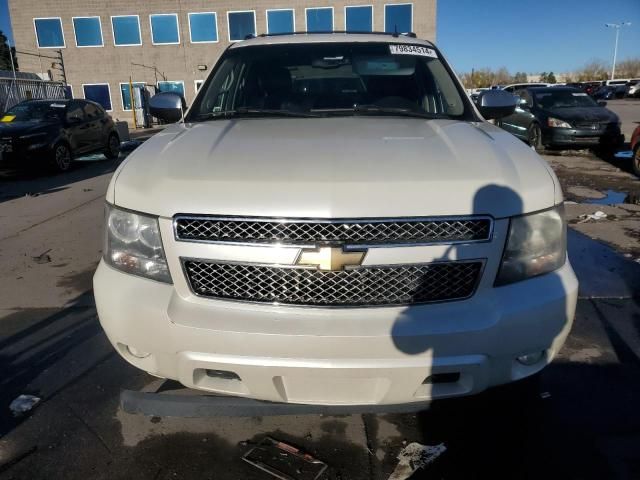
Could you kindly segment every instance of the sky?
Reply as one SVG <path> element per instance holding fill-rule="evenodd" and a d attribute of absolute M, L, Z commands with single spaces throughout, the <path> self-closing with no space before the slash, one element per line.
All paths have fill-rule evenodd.
<path fill-rule="evenodd" d="M 0 29 L 8 38 L 9 36 L 9 41 L 10 45 L 13 45 L 13 39 L 12 35 L 10 22 L 8 9 L 7 0 L 0 0 Z"/>
<path fill-rule="evenodd" d="M 470 72 L 472 68 L 490 67 L 495 69 L 503 66 L 514 72 L 540 73 L 544 71 L 558 73 L 569 72 L 594 59 L 601 59 L 611 63 L 613 56 L 615 34 L 614 29 L 604 27 L 605 23 L 633 22 L 631 26 L 621 29 L 618 53 L 618 61 L 631 57 L 640 57 L 640 0 L 438 0 L 437 36 L 436 43 L 458 73 Z"/>
<path fill-rule="evenodd" d="M 545 71 L 560 73 L 571 71 L 594 59 L 600 59 L 612 62 L 615 30 L 605 27 L 604 23 L 632 22 L 631 27 L 624 27 L 621 32 L 618 59 L 623 60 L 630 57 L 640 57 L 640 0 L 437 0 L 437 43 L 458 73 L 470 72 L 472 68 L 490 67 L 496 69 L 503 66 L 514 72 L 539 73 Z M 12 39 L 6 0 L 0 0 L 0 29 Z"/>

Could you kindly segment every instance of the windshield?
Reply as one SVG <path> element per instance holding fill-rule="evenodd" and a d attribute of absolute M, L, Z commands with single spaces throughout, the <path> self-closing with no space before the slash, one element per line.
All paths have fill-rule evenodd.
<path fill-rule="evenodd" d="M 35 102 L 33 103 L 25 103 L 16 105 L 9 110 L 5 115 L 5 118 L 11 118 L 11 121 L 39 121 L 55 119 L 60 119 L 65 110 L 66 105 L 64 103 L 46 102 Z"/>
<path fill-rule="evenodd" d="M 379 43 L 315 43 L 243 47 L 230 49 L 203 87 L 187 117 L 187 121 L 199 121 L 224 117 L 229 114 L 240 115 L 280 114 L 306 116 L 349 115 L 407 115 L 434 118 L 456 118 L 475 119 L 450 73 L 433 49 L 420 46 Z"/>
<path fill-rule="evenodd" d="M 599 105 L 586 93 L 576 90 L 558 90 L 556 91 L 546 91 L 534 92 L 533 95 L 539 106 L 544 109 L 566 108 L 583 107 L 595 107 Z"/>

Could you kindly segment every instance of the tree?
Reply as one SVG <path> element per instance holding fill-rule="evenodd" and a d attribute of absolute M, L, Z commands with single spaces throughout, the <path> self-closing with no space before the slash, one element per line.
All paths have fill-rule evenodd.
<path fill-rule="evenodd" d="M 6 35 L 0 30 L 0 70 L 11 70 L 11 55 L 13 55 L 14 65 L 15 69 L 18 70 L 18 66 L 17 59 L 15 52 L 15 47 L 10 47 L 8 43 L 8 39 Z M 10 48 L 11 50 L 11 54 L 10 53 Z"/>
<path fill-rule="evenodd" d="M 545 82 L 548 83 L 553 84 L 557 83 L 557 81 L 553 71 L 552 71 L 547 74 Z"/>
<path fill-rule="evenodd" d="M 640 77 L 640 57 L 636 58 L 631 58 L 621 62 L 617 63 L 616 70 L 616 77 L 625 78 L 636 78 Z"/>
<path fill-rule="evenodd" d="M 546 71 L 544 72 L 542 72 L 539 76 L 539 81 L 545 83 L 543 82 L 547 82 L 548 75 Z"/>
<path fill-rule="evenodd" d="M 523 72 L 516 72 L 514 76 L 513 77 L 513 82 L 516 83 L 527 83 L 528 79 L 527 73 Z"/>
<path fill-rule="evenodd" d="M 575 72 L 576 81 L 595 81 L 608 79 L 610 74 L 610 66 L 605 62 L 601 60 L 593 60 Z"/>

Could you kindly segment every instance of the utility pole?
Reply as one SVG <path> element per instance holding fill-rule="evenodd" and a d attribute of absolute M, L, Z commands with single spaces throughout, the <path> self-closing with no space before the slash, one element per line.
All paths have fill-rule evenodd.
<path fill-rule="evenodd" d="M 631 22 L 622 22 L 618 23 L 606 23 L 605 26 L 609 28 L 614 28 L 616 33 L 615 36 L 615 42 L 613 58 L 613 62 L 611 76 L 611 80 L 615 80 L 615 73 L 617 57 L 617 52 L 619 41 L 619 36 L 621 28 L 625 26 L 631 26 Z"/>

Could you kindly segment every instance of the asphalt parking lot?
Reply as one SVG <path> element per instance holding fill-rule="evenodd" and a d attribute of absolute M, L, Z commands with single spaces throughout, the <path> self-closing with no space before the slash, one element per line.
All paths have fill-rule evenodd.
<path fill-rule="evenodd" d="M 113 350 L 98 324 L 91 289 L 91 278 L 101 253 L 104 190 L 118 162 L 86 161 L 67 174 L 31 177 L 0 171 L 0 412 L 0 479 L 126 479 L 267 479 L 272 477 L 240 460 L 243 454 L 266 435 L 301 448 L 329 465 L 322 479 L 388 479 L 399 461 L 395 458 L 407 444 L 442 445 L 447 449 L 434 462 L 409 478 L 442 479 L 503 478 L 640 479 L 640 261 L 640 208 L 633 192 L 640 192 L 640 181 L 628 173 L 623 161 L 607 161 L 576 152 L 546 157 L 556 171 L 567 193 L 570 224 L 570 257 L 581 282 L 581 297 L 573 330 L 560 356 L 545 370 L 540 384 L 527 393 L 517 386 L 490 391 L 475 397 L 433 403 L 429 409 L 417 414 L 322 416 L 317 415 L 235 418 L 187 419 L 130 415 L 119 409 L 120 389 L 158 389 L 159 381 L 129 366 Z M 14 419 L 7 405 L 20 394 L 35 394 L 43 400 L 26 416 Z M 619 108 L 624 123 L 640 120 L 640 102 L 621 101 Z M 601 198 L 609 190 L 625 193 L 610 205 Z M 609 210 L 608 219 L 592 220 L 582 216 L 600 210 Z"/>

